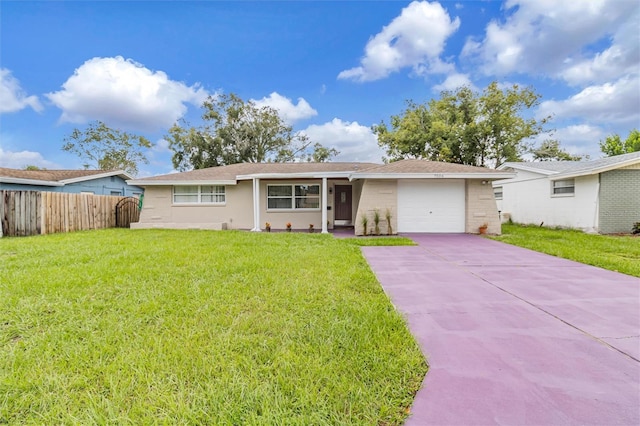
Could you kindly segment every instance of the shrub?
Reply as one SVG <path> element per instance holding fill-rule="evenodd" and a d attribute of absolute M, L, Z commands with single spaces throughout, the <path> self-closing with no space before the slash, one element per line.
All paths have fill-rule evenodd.
<path fill-rule="evenodd" d="M 632 234 L 640 234 L 640 222 L 635 222 L 632 228 Z"/>
<path fill-rule="evenodd" d="M 364 229 L 363 235 L 367 235 L 368 218 L 365 212 L 363 214 L 361 217 L 361 223 Z"/>
<path fill-rule="evenodd" d="M 373 218 L 374 224 L 375 235 L 380 235 L 380 230 L 379 225 L 381 217 L 378 209 L 375 209 Z"/>

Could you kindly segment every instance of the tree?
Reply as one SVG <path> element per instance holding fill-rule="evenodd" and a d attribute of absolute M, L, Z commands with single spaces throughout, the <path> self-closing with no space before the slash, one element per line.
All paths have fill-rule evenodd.
<path fill-rule="evenodd" d="M 23 170 L 30 171 L 37 171 L 46 170 L 46 168 L 42 168 L 38 166 L 34 165 L 25 165 L 23 168 Z"/>
<path fill-rule="evenodd" d="M 600 141 L 600 150 L 607 156 L 611 156 L 640 151 L 640 131 L 634 129 L 629 134 L 626 140 L 623 142 L 618 134 L 613 134 L 607 137 L 604 141 Z"/>
<path fill-rule="evenodd" d="M 391 129 L 383 122 L 371 128 L 378 137 L 379 145 L 387 150 L 387 155 L 392 161 L 404 158 L 420 158 L 480 166 L 492 165 L 496 167 L 507 161 L 518 161 L 524 153 L 530 149 L 529 138 L 544 132 L 544 126 L 550 117 L 539 120 L 523 117 L 523 113 L 538 105 L 540 96 L 531 88 L 521 88 L 517 85 L 504 89 L 499 88 L 497 82 L 493 82 L 480 93 L 475 93 L 468 87 L 462 87 L 454 91 L 443 91 L 439 100 L 433 99 L 425 104 L 417 104 L 408 100 L 406 110 L 399 115 L 392 116 L 390 121 Z"/>
<path fill-rule="evenodd" d="M 532 148 L 531 151 L 534 161 L 579 161 L 584 159 L 588 159 L 588 156 L 572 155 L 562 149 L 559 141 L 549 139 L 542 142 L 538 148 Z"/>
<path fill-rule="evenodd" d="M 87 161 L 84 165 L 85 169 L 94 168 L 105 170 L 124 170 L 136 176 L 138 169 L 138 163 L 149 163 L 142 149 L 151 148 L 151 143 L 146 138 L 116 129 L 112 129 L 100 121 L 94 121 L 85 130 L 74 129 L 71 134 L 64 138 L 63 150 L 69 152 L 77 154 L 80 158 Z"/>
<path fill-rule="evenodd" d="M 215 166 L 245 162 L 263 162 L 267 161 L 280 162 L 299 160 L 318 161 L 326 161 L 339 153 L 334 149 L 329 149 L 318 143 L 314 143 L 302 132 L 294 132 L 291 126 L 285 124 L 275 109 L 267 106 L 259 107 L 252 101 L 246 102 L 234 94 L 209 97 L 203 104 L 203 126 L 193 127 L 185 122 L 174 124 L 166 138 L 169 142 L 169 147 L 173 152 L 172 161 L 175 168 L 182 171 L 193 168 L 198 169 Z"/>
<path fill-rule="evenodd" d="M 334 148 L 329 148 L 325 147 L 319 143 L 315 143 L 313 151 L 307 158 L 307 162 L 325 162 L 329 161 L 332 157 L 336 156 L 340 153 Z"/>

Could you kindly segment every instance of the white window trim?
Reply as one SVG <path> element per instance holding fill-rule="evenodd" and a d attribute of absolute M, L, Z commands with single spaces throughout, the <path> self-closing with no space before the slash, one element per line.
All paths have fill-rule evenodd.
<path fill-rule="evenodd" d="M 172 188 L 172 204 L 179 206 L 195 206 L 199 205 L 216 206 L 221 206 L 226 205 L 226 191 L 226 186 L 222 185 L 175 185 Z M 191 187 L 193 186 L 197 186 L 198 190 L 197 195 L 197 202 L 176 202 L 175 199 L 176 193 L 176 189 L 182 187 Z M 224 190 L 220 193 L 206 193 L 203 195 L 224 195 L 224 199 L 225 201 L 221 202 L 208 202 L 210 201 L 202 202 L 202 186 L 207 186 L 220 187 Z M 195 193 L 179 193 L 178 191 L 178 195 L 195 195 Z"/>
<path fill-rule="evenodd" d="M 504 195 L 504 187 L 502 186 L 495 186 L 497 187 L 493 187 L 494 192 L 494 196 L 496 200 L 502 200 Z M 496 192 L 497 189 L 501 190 L 499 191 L 500 195 L 498 196 Z"/>
<path fill-rule="evenodd" d="M 301 212 L 320 211 L 322 202 L 321 185 L 314 183 L 311 184 L 307 183 L 293 183 L 291 184 L 268 184 L 266 194 L 266 205 L 267 211 L 272 212 L 288 212 L 297 211 Z M 301 197 L 296 197 L 295 192 L 295 186 L 299 185 L 318 186 L 318 193 L 317 197 L 314 195 L 309 198 L 318 198 L 318 208 L 296 208 L 296 198 L 303 198 Z M 292 195 L 289 197 L 277 196 L 269 197 L 269 186 L 287 186 L 291 187 L 292 191 Z M 292 208 L 269 208 L 269 198 L 287 198 L 291 199 L 292 204 Z"/>
<path fill-rule="evenodd" d="M 551 181 L 551 185 L 550 189 L 552 198 L 570 197 L 574 197 L 575 195 L 575 179 L 565 179 L 561 180 Z M 561 182 L 562 181 L 573 181 L 573 185 L 571 186 L 567 185 L 560 188 L 573 188 L 573 191 L 569 193 L 555 193 L 556 185 L 557 182 Z"/>

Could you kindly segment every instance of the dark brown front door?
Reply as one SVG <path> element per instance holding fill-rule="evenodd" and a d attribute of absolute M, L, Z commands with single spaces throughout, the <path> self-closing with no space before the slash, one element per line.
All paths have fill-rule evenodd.
<path fill-rule="evenodd" d="M 349 185 L 335 185 L 335 198 L 334 202 L 335 208 L 335 215 L 334 219 L 337 221 L 352 221 L 352 187 Z"/>

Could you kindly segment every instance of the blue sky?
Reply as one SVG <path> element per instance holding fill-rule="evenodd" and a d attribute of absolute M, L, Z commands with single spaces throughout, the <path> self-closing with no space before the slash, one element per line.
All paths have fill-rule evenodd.
<path fill-rule="evenodd" d="M 182 118 L 199 125 L 200 105 L 205 96 L 231 92 L 277 109 L 285 121 L 317 141 L 340 150 L 341 161 L 380 161 L 383 153 L 369 127 L 402 111 L 408 98 L 420 103 L 439 96 L 440 91 L 465 84 L 481 89 L 494 79 L 503 84 L 532 85 L 542 96 L 542 105 L 531 113 L 540 117 L 553 114 L 554 135 L 569 152 L 600 157 L 598 142 L 615 131 L 625 137 L 632 128 L 640 127 L 640 3 L 635 0 L 512 0 L 499 1 L 387 2 L 250 2 L 182 1 L 50 2 L 0 1 L 0 167 L 22 167 L 29 164 L 50 168 L 80 168 L 83 161 L 61 150 L 63 138 L 75 128 L 84 128 L 89 121 L 102 120 L 111 126 L 146 136 L 155 146 L 147 153 L 151 164 L 140 166 L 140 176 L 171 172 L 170 153 L 162 136 L 175 121 Z"/>

